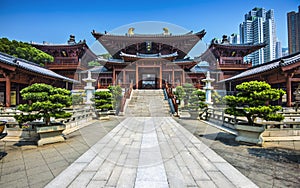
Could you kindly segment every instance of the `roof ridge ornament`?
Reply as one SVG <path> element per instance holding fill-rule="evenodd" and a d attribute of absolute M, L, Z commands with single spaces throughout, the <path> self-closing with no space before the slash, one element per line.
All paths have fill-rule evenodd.
<path fill-rule="evenodd" d="M 164 31 L 163 35 L 170 35 L 169 30 L 167 27 L 164 27 L 163 30 Z"/>
<path fill-rule="evenodd" d="M 134 35 L 134 30 L 136 29 L 132 27 L 128 29 L 128 35 Z"/>

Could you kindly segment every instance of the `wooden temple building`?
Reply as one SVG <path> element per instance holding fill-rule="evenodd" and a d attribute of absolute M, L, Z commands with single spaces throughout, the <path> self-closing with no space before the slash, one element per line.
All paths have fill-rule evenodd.
<path fill-rule="evenodd" d="M 187 82 L 191 82 L 200 83 L 200 78 L 205 78 L 204 74 L 195 76 L 190 70 L 199 62 L 186 58 L 186 57 L 190 50 L 203 38 L 206 33 L 204 30 L 196 33 L 191 32 L 180 35 L 171 35 L 165 27 L 163 34 L 134 34 L 133 32 L 134 28 L 129 28 L 127 35 L 118 35 L 107 33 L 98 33 L 93 30 L 92 34 L 106 49 L 111 54 L 112 58 L 110 59 L 98 59 L 98 60 L 102 66 L 91 71 L 99 74 L 97 86 L 99 88 L 106 87 L 109 85 L 121 85 L 122 87 L 126 87 L 132 82 L 134 89 L 161 89 L 168 83 L 174 87 Z"/>
<path fill-rule="evenodd" d="M 38 44 L 32 43 L 31 45 L 36 48 L 54 57 L 54 62 L 45 62 L 45 68 L 53 71 L 61 75 L 74 79 L 79 80 L 78 75 L 76 72 L 88 69 L 88 62 L 92 61 L 96 59 L 96 55 L 90 50 L 85 40 L 77 42 L 75 40 L 75 36 L 71 34 L 67 44 L 47 44 L 49 43 Z"/>
<path fill-rule="evenodd" d="M 206 33 L 204 30 L 196 33 L 191 32 L 179 35 L 173 35 L 165 31 L 161 34 L 137 34 L 133 33 L 134 28 L 130 28 L 127 34 L 123 35 L 118 35 L 107 33 L 100 33 L 93 31 L 92 34 L 106 49 L 112 57 L 111 59 L 103 59 L 99 58 L 98 61 L 102 66 L 92 68 L 90 71 L 98 77 L 93 77 L 98 80 L 95 84 L 95 88 L 105 88 L 110 85 L 120 85 L 125 88 L 132 82 L 135 89 L 157 89 L 164 88 L 167 83 L 173 87 L 187 83 L 192 83 L 196 88 L 201 88 L 205 85 L 201 80 L 205 78 L 207 71 L 211 72 L 212 77 L 216 79 L 216 83 L 221 80 L 234 76 L 246 70 L 252 66 L 251 62 L 244 62 L 243 57 L 265 46 L 265 44 L 245 44 L 241 45 L 233 44 L 229 44 L 226 36 L 223 36 L 223 40 L 219 45 L 214 39 L 209 47 L 200 57 L 193 59 L 187 58 L 187 55 L 194 46 L 203 38 Z M 80 73 L 82 78 L 87 75 L 87 70 Z M 205 65 L 198 63 L 204 60 L 209 64 Z M 224 89 L 224 87 L 217 87 L 217 89 Z"/>
<path fill-rule="evenodd" d="M 296 89 L 300 83 L 300 52 L 298 52 L 266 63 L 258 66 L 252 67 L 232 77 L 222 80 L 221 83 L 225 83 L 227 91 L 235 91 L 235 86 L 243 82 L 255 80 L 264 81 L 270 84 L 274 88 L 280 88 L 286 91 L 286 95 L 280 103 L 284 106 L 291 107 L 295 101 L 295 97 L 294 93 Z"/>
<path fill-rule="evenodd" d="M 210 45 L 206 51 L 200 56 L 200 59 L 209 63 L 209 65 L 212 77 L 215 78 L 215 82 L 217 83 L 221 80 L 229 78 L 238 74 L 252 67 L 252 62 L 244 61 L 244 57 L 253 52 L 262 48 L 267 45 L 263 43 L 259 44 L 230 44 L 228 40 L 226 35 L 223 35 L 221 43 L 218 43 L 216 39 L 212 40 Z"/>
<path fill-rule="evenodd" d="M 37 83 L 44 83 L 52 85 L 56 87 L 66 88 L 71 90 L 73 83 L 76 83 L 77 81 L 64 76 L 58 74 L 50 70 L 28 61 L 5 54 L 0 52 L 0 106 L 4 106 L 8 107 L 17 105 L 24 102 L 21 98 L 20 94 L 20 90 L 32 84 Z"/>
<path fill-rule="evenodd" d="M 185 83 L 191 83 L 198 88 L 203 88 L 204 84 L 201 80 L 205 78 L 207 71 L 210 71 L 211 77 L 217 80 L 212 85 L 218 90 L 226 90 L 228 94 L 235 91 L 235 86 L 241 82 L 255 80 L 262 80 L 270 83 L 272 87 L 284 89 L 287 93 L 286 100 L 283 104 L 291 106 L 294 100 L 293 93 L 298 86 L 300 79 L 300 53 L 293 54 L 252 68 L 252 63 L 243 61 L 245 56 L 265 46 L 267 44 L 230 44 L 225 35 L 220 43 L 213 39 L 206 51 L 198 57 L 192 59 L 187 56 L 190 51 L 206 34 L 204 30 L 195 33 L 191 32 L 175 35 L 169 33 L 168 29 L 164 28 L 162 34 L 134 34 L 134 28 L 130 28 L 127 34 L 123 35 L 116 35 L 118 34 L 92 32 L 93 37 L 101 43 L 111 56 L 109 59 L 98 57 L 92 52 L 84 41 L 75 42 L 75 37 L 71 35 L 68 44 L 55 45 L 51 44 L 31 44 L 35 47 L 53 56 L 55 61 L 51 63 L 46 62 L 45 68 L 36 65 L 21 59 L 15 58 L 5 54 L 0 54 L 0 102 L 8 106 L 18 104 L 22 102 L 20 98 L 19 91 L 23 88 L 33 83 L 42 82 L 56 86 L 63 87 L 70 89 L 83 89 L 85 83 L 81 80 L 87 77 L 89 70 L 92 74 L 92 77 L 97 80 L 94 84 L 95 89 L 106 88 L 110 85 L 119 85 L 124 88 L 128 88 L 131 83 L 135 89 L 160 89 L 165 88 L 166 84 L 174 88 Z M 88 67 L 89 61 L 96 61 L 100 63 L 100 66 Z"/>

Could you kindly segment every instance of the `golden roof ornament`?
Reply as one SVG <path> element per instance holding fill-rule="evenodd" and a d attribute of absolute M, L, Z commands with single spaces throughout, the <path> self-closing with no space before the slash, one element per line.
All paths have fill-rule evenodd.
<path fill-rule="evenodd" d="M 163 28 L 164 33 L 162 34 L 166 35 L 170 35 L 169 31 L 170 30 L 166 27 Z"/>
<path fill-rule="evenodd" d="M 132 32 L 136 29 L 132 27 L 128 29 L 128 35 L 134 35 L 134 32 Z"/>

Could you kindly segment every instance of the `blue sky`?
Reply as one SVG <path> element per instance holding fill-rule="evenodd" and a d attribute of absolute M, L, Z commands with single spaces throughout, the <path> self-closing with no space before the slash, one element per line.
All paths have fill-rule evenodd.
<path fill-rule="evenodd" d="M 98 1 L 82 0 L 65 1 L 49 0 L 25 1 L 19 0 L 0 0 L 0 37 L 5 37 L 12 39 L 28 42 L 32 41 L 40 43 L 44 41 L 52 43 L 65 43 L 68 39 L 70 34 L 75 34 L 76 40 L 85 39 L 90 47 L 96 41 L 90 33 L 93 29 L 99 32 L 109 31 L 113 31 L 118 27 L 136 22 L 151 21 L 159 21 L 174 24 L 195 32 L 204 29 L 208 32 L 203 39 L 203 43 L 209 43 L 214 37 L 221 38 L 223 34 L 239 33 L 239 25 L 243 20 L 245 14 L 255 7 L 262 7 L 268 10 L 274 8 L 277 31 L 277 37 L 282 43 L 282 47 L 287 47 L 287 32 L 286 13 L 292 11 L 297 11 L 300 4 L 299 0 L 196 0 L 192 1 L 176 0 L 169 1 L 165 0 L 150 0 L 146 1 L 126 0 L 121 1 L 113 0 Z"/>

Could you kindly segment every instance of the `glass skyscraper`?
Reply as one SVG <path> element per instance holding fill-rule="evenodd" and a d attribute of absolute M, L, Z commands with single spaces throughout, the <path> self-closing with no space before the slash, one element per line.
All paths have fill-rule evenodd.
<path fill-rule="evenodd" d="M 255 66 L 275 59 L 276 55 L 276 29 L 274 15 L 274 10 L 269 10 L 267 11 L 263 8 L 253 8 L 249 13 L 245 14 L 244 21 L 240 25 L 240 44 L 250 43 L 257 44 L 262 43 L 266 43 L 267 45 L 266 47 L 259 50 L 245 57 L 245 61 L 252 61 L 252 65 Z"/>

